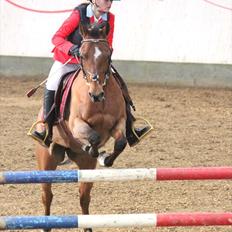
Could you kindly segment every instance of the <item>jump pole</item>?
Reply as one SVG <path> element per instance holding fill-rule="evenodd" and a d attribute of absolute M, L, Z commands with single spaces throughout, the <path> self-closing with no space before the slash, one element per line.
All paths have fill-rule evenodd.
<path fill-rule="evenodd" d="M 34 183 L 50 183 L 85 182 L 95 182 L 112 181 L 110 182 L 119 181 L 131 181 L 140 180 L 163 181 L 186 180 L 232 180 L 232 167 L 198 167 L 196 168 L 148 168 L 126 169 L 108 169 L 86 170 L 48 171 L 12 171 L 0 172 L 0 184 L 11 184 Z"/>
<path fill-rule="evenodd" d="M 194 226 L 232 226 L 232 212 L 228 213 L 187 213 L 153 214 L 122 214 L 100 215 L 91 215 L 69 216 L 30 216 L 4 217 L 0 217 L 0 230 L 9 230 L 32 229 L 72 228 L 99 228 L 142 227 L 171 227 Z"/>

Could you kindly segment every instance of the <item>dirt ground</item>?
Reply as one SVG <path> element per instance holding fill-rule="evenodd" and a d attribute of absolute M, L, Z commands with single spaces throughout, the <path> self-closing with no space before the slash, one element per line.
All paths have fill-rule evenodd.
<path fill-rule="evenodd" d="M 149 119 L 155 129 L 151 135 L 134 148 L 127 147 L 123 154 L 115 161 L 114 168 L 159 167 L 186 167 L 209 166 L 232 166 L 232 90 L 221 90 L 186 88 L 171 88 L 148 85 L 140 85 L 130 84 L 129 88 L 137 108 L 136 115 Z M 167 212 L 226 212 L 232 211 L 232 181 L 205 181 L 143 182 L 133 182 L 96 183 L 93 189 L 90 210 L 92 214 Z M 29 99 L 24 96 L 27 91 L 42 80 L 25 80 L 0 78 L 0 126 L 1 130 L 0 137 L 0 167 L 0 171 L 15 170 L 31 170 L 36 169 L 36 164 L 33 141 L 26 134 L 31 125 L 35 121 L 37 112 L 41 104 L 42 90 L 38 91 L 36 95 Z M 0 215 L 43 215 L 43 209 L 40 198 L 40 185 L 6 185 L 0 187 Z M 53 185 L 54 196 L 52 214 L 63 215 L 80 214 L 78 184 L 57 184 Z M 176 228 L 147 228 L 95 229 L 94 232 L 140 232 L 149 232 L 153 231 L 164 232 L 232 232 L 232 227 L 192 227 Z M 72 163 L 58 168 L 60 169 L 75 169 L 76 165 Z M 77 229 L 63 231 L 82 231 Z"/>

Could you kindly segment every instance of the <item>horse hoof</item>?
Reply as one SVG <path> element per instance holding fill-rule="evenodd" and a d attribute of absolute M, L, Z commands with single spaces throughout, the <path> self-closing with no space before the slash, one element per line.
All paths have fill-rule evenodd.
<path fill-rule="evenodd" d="M 99 164 L 101 165 L 99 166 L 108 167 L 113 166 L 111 165 L 113 164 L 109 165 L 109 162 L 106 162 L 108 157 L 110 157 L 110 154 L 109 154 L 104 151 L 100 153 L 97 159 Z"/>
<path fill-rule="evenodd" d="M 81 147 L 83 151 L 89 153 L 90 148 L 91 150 L 91 145 L 84 145 Z"/>
<path fill-rule="evenodd" d="M 72 161 L 68 158 L 67 158 L 62 161 L 58 163 L 58 166 L 70 164 L 71 162 Z"/>
<path fill-rule="evenodd" d="M 105 162 L 104 160 L 105 166 L 106 167 L 112 167 L 113 165 L 113 161 L 110 160 L 109 157 L 106 157 Z"/>
<path fill-rule="evenodd" d="M 91 147 L 88 152 L 90 156 L 94 157 L 92 158 L 96 158 L 100 155 L 99 154 L 98 150 L 94 149 L 92 148 L 94 147 Z"/>

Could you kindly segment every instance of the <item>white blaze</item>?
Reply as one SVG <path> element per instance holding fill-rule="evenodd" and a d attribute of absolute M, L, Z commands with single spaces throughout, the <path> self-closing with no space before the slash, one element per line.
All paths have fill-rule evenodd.
<path fill-rule="evenodd" d="M 101 54 L 101 52 L 98 47 L 95 47 L 95 52 L 94 55 L 96 61 L 97 59 Z"/>

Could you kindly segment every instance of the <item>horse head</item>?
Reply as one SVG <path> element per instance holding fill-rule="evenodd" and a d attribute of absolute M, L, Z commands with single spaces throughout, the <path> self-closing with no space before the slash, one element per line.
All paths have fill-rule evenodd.
<path fill-rule="evenodd" d="M 84 79 L 86 80 L 86 84 L 89 85 L 88 93 L 93 103 L 94 102 L 100 102 L 105 99 L 104 88 L 110 75 L 110 71 L 111 57 L 112 51 L 108 43 L 107 39 L 107 35 L 109 31 L 109 27 L 108 23 L 104 22 L 103 23 L 90 25 L 89 24 L 80 26 L 80 31 L 83 38 L 81 47 L 80 48 L 80 63 L 82 70 Z"/>

